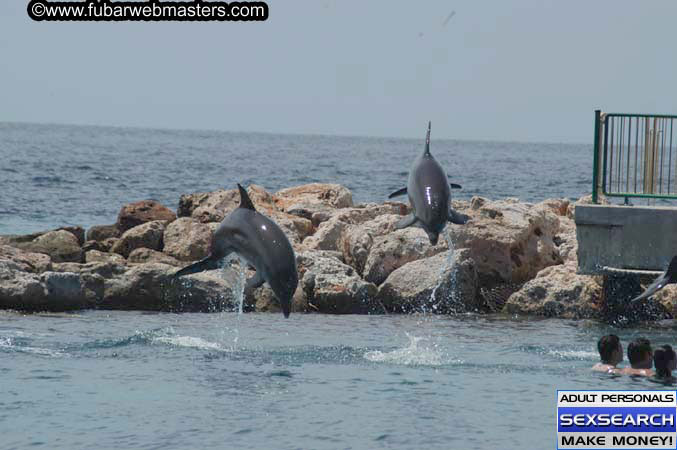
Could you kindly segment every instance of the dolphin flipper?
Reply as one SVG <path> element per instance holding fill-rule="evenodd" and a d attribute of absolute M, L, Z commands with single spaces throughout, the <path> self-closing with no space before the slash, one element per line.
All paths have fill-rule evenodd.
<path fill-rule="evenodd" d="M 176 278 L 184 276 L 197 273 L 208 270 L 216 270 L 219 266 L 219 261 L 223 258 L 216 257 L 210 254 L 208 257 L 184 268 L 176 272 L 173 276 Z"/>
<path fill-rule="evenodd" d="M 396 230 L 405 228 L 410 226 L 416 223 L 418 219 L 417 218 L 413 213 L 408 215 L 396 223 L 394 227 Z"/>
<path fill-rule="evenodd" d="M 452 183 L 450 183 L 450 187 L 453 189 L 462 189 L 462 186 L 458 184 Z"/>
<path fill-rule="evenodd" d="M 451 208 L 450 207 L 449 212 L 448 221 L 455 224 L 462 225 L 467 223 L 470 218 L 469 216 L 457 212 Z"/>
<path fill-rule="evenodd" d="M 388 198 L 392 198 L 403 195 L 407 194 L 407 187 L 405 187 L 394 192 L 389 195 Z"/>
<path fill-rule="evenodd" d="M 264 284 L 265 280 L 258 271 L 253 275 L 253 276 L 246 281 L 245 290 L 255 289 L 259 287 Z"/>

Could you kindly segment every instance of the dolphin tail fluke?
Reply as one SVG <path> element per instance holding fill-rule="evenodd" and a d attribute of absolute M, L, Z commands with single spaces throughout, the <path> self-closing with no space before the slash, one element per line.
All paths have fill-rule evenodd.
<path fill-rule="evenodd" d="M 176 278 L 188 275 L 197 273 L 208 270 L 213 270 L 218 268 L 220 259 L 211 255 L 206 258 L 182 269 L 175 273 L 174 276 Z"/>
<path fill-rule="evenodd" d="M 416 216 L 413 214 L 409 214 L 402 219 L 396 223 L 394 227 L 396 230 L 405 228 L 415 224 L 417 220 Z"/>
<path fill-rule="evenodd" d="M 677 256 L 674 256 L 671 261 L 666 272 L 666 276 L 670 277 L 671 280 L 677 280 Z"/>
<path fill-rule="evenodd" d="M 452 208 L 449 209 L 449 214 L 448 221 L 455 224 L 462 225 L 466 224 L 470 218 L 469 216 L 457 212 Z"/>
<path fill-rule="evenodd" d="M 240 202 L 239 208 L 243 208 L 252 210 L 256 210 L 253 203 L 250 198 L 246 190 L 238 183 L 239 184 L 237 184 L 240 196 L 241 201 Z"/>
<path fill-rule="evenodd" d="M 392 198 L 403 195 L 407 194 L 408 190 L 407 191 L 407 187 L 400 189 L 392 193 L 388 196 L 389 199 Z"/>

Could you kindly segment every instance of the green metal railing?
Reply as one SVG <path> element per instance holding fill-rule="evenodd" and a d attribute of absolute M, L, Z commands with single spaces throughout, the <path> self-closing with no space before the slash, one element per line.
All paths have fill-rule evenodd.
<path fill-rule="evenodd" d="M 593 203 L 597 203 L 600 194 L 610 197 L 624 197 L 627 204 L 630 198 L 669 199 L 677 199 L 677 129 L 674 129 L 675 115 L 667 115 L 603 113 L 595 110 L 593 180 Z"/>

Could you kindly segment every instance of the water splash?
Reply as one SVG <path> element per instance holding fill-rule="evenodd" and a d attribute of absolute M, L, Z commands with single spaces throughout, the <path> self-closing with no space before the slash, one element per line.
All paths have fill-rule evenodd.
<path fill-rule="evenodd" d="M 373 362 L 383 362 L 402 365 L 427 366 L 439 366 L 446 363 L 444 353 L 440 350 L 436 344 L 430 342 L 428 338 L 415 336 L 405 333 L 409 339 L 408 346 L 388 352 L 383 352 L 378 350 L 366 352 L 363 356 L 366 360 Z"/>
<path fill-rule="evenodd" d="M 208 341 L 198 337 L 186 336 L 159 336 L 152 339 L 152 343 L 157 343 L 164 344 L 176 347 L 193 348 L 203 350 L 226 351 L 226 349 L 222 348 L 219 344 Z"/>
<path fill-rule="evenodd" d="M 232 266 L 233 263 L 237 263 L 239 269 L 237 272 L 237 276 L 233 285 L 232 286 L 232 290 L 235 300 L 238 305 L 238 311 L 239 315 L 243 314 L 244 304 L 244 294 L 246 282 L 246 277 L 247 263 L 245 259 L 235 253 L 231 253 L 225 261 L 222 267 L 222 276 L 224 280 L 228 281 L 227 273 L 227 269 Z"/>
<path fill-rule="evenodd" d="M 10 337 L 5 338 L 0 338 L 0 349 L 5 351 L 31 354 L 40 356 L 55 357 L 60 357 L 67 356 L 67 354 L 58 350 L 22 345 L 14 340 Z"/>
<path fill-rule="evenodd" d="M 433 312 L 437 312 L 443 299 L 438 298 L 438 291 L 444 282 L 445 280 L 445 274 L 448 270 L 450 273 L 450 280 L 449 294 L 452 298 L 452 300 L 456 301 L 456 272 L 454 269 L 456 262 L 456 254 L 454 244 L 447 227 L 442 234 L 448 246 L 448 257 L 446 261 L 440 269 L 437 283 L 431 294 L 430 301 Z"/>

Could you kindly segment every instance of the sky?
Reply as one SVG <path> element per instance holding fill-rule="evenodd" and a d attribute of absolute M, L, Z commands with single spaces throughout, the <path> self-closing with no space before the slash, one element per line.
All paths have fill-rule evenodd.
<path fill-rule="evenodd" d="M 406 2 L 398 0 L 269 0 L 270 16 L 267 22 L 169 23 L 34 23 L 26 14 L 27 0 L 0 0 L 0 121 L 81 124 L 285 133 L 406 137 L 421 138 L 430 119 L 435 138 L 540 142 L 592 142 L 594 109 L 612 112 L 677 113 L 677 26 L 677 3 L 673 0 L 483 0 Z"/>

